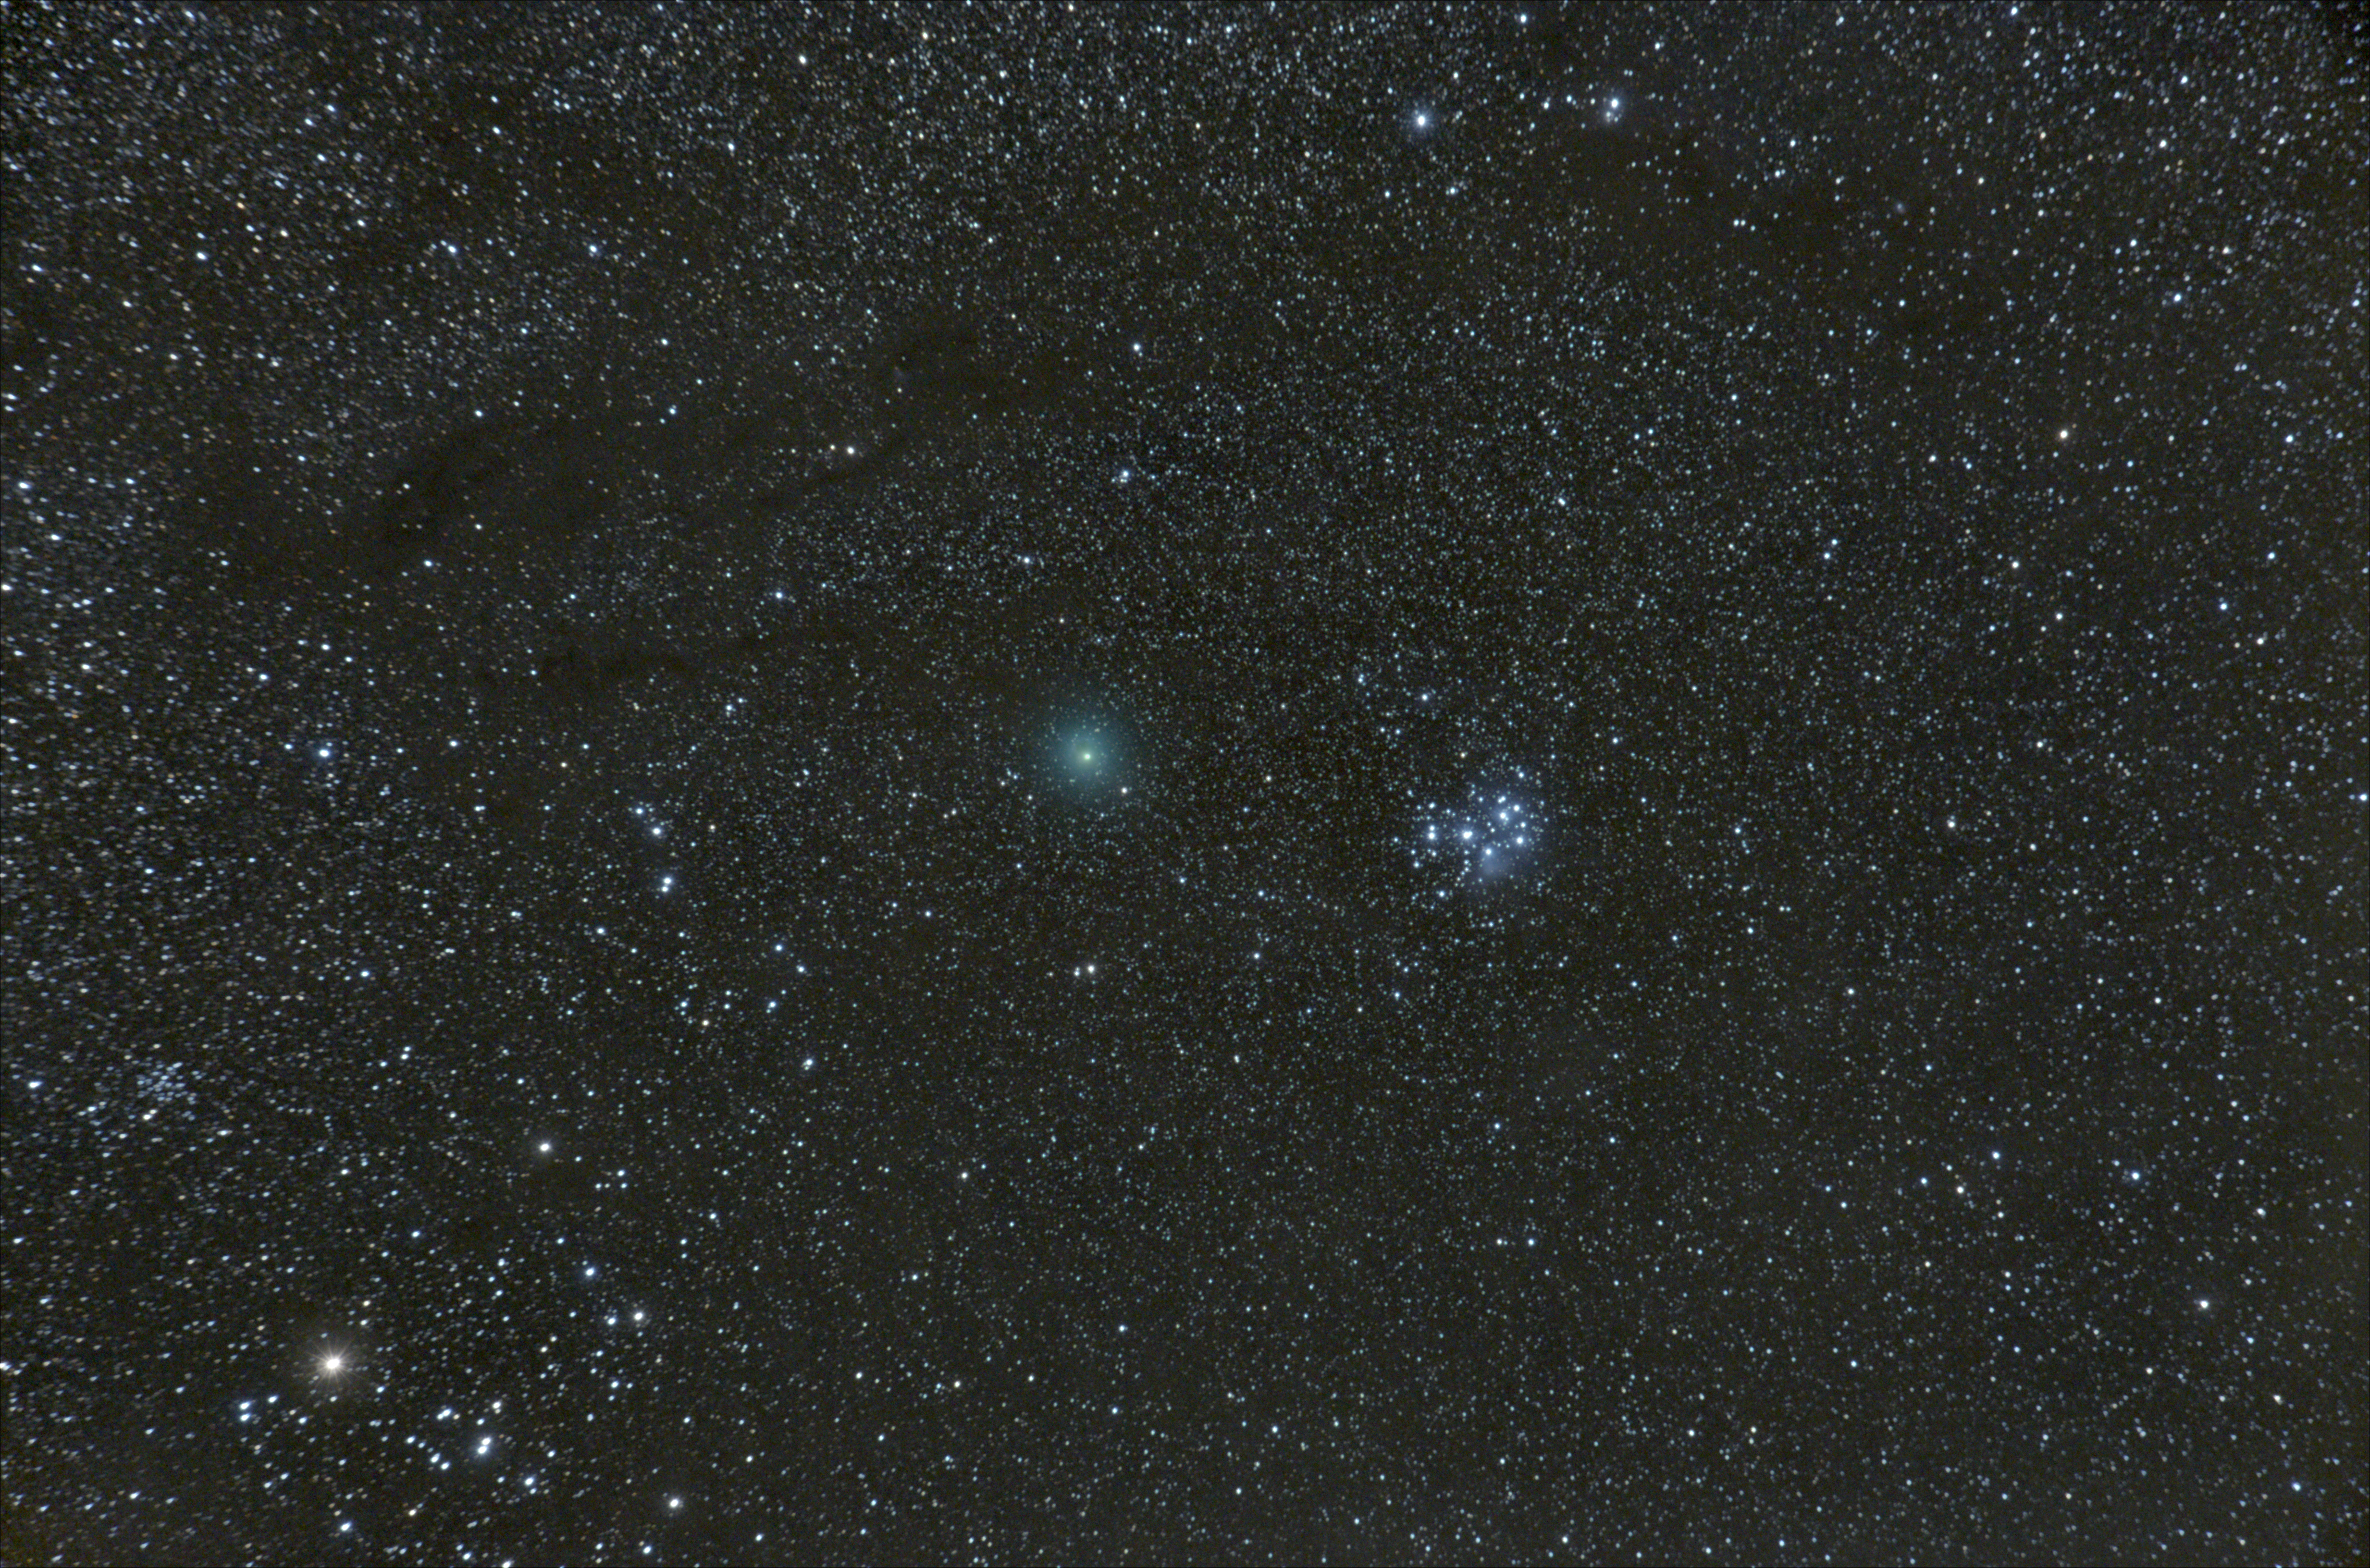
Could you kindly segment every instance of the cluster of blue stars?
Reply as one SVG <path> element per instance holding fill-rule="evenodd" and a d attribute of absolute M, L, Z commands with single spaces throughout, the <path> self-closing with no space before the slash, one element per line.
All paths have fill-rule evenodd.
<path fill-rule="evenodd" d="M 1416 865 L 1446 870 L 1456 882 L 1478 884 L 1497 881 L 1531 865 L 1540 846 L 1542 823 L 1536 810 L 1511 790 L 1476 786 L 1460 801 L 1429 805 L 1420 814 L 1411 855 Z"/>

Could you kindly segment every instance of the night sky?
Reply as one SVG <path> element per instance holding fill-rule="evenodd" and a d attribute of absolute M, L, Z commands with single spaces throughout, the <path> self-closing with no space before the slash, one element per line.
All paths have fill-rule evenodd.
<path fill-rule="evenodd" d="M 2370 105 L 2354 21 L 2313 9 L 1458 6 L 275 9 L 21 4 L 0 43 L 0 1371 L 8 1561 L 2360 1561 L 2365 1523 L 2365 495 Z"/>

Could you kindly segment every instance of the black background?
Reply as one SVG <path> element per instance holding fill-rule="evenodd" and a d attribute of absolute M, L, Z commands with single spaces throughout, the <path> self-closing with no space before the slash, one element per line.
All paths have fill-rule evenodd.
<path fill-rule="evenodd" d="M 6 1488 L 10 1560 L 2358 1560 L 2363 1550 L 2364 98 L 2359 39 L 2334 12 L 2122 7 L 889 7 L 858 12 L 459 7 L 19 7 L 6 29 L 4 636 Z M 1424 837 L 1487 822 L 1502 796 L 1538 829 L 1488 865 Z"/>

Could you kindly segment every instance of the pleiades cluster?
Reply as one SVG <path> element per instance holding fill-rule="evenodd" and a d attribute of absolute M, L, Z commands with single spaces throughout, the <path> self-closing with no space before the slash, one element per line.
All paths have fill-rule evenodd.
<path fill-rule="evenodd" d="M 2117 5 L 104 6 L 24 3 L 0 47 L 0 1558 L 21 1562 L 2359 1562 L 2365 1550 L 2365 307 L 2370 307 L 2370 49 L 2343 7 Z"/>

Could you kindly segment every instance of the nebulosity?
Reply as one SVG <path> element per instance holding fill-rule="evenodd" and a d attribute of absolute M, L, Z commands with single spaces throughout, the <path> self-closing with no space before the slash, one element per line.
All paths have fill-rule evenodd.
<path fill-rule="evenodd" d="M 1429 803 L 1420 810 L 1409 847 L 1414 864 L 1433 873 L 1446 885 L 1486 886 L 1530 873 L 1538 865 L 1544 847 L 1544 818 L 1522 787 L 1528 781 L 1518 773 L 1513 784 L 1504 786 L 1476 784 L 1451 800 Z"/>
<path fill-rule="evenodd" d="M 1085 718 L 1053 725 L 1042 742 L 1041 761 L 1043 774 L 1061 796 L 1081 804 L 1114 805 L 1135 795 L 1135 760 L 1120 726 L 1107 718 Z"/>

